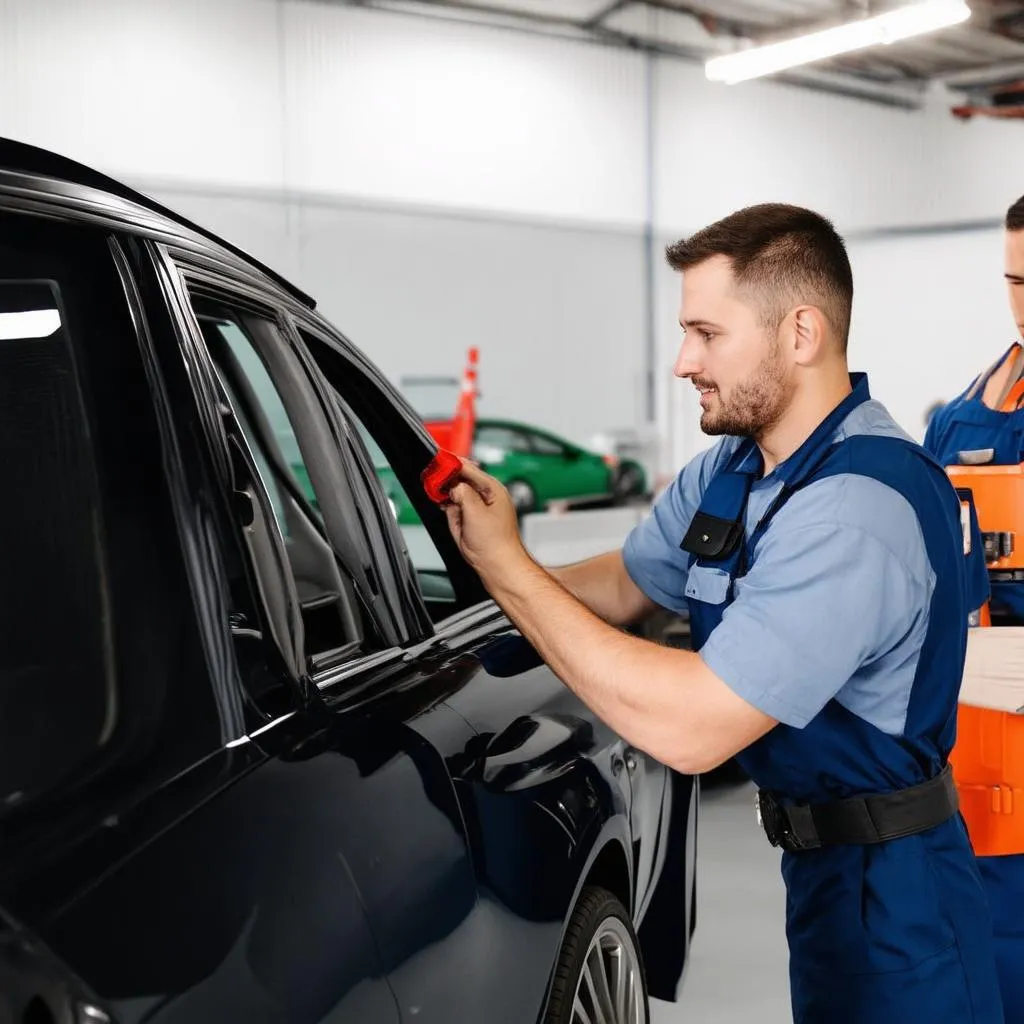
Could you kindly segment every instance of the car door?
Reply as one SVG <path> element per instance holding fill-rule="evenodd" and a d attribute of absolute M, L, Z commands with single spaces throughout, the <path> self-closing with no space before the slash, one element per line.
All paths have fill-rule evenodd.
<path fill-rule="evenodd" d="M 285 650 L 280 607 L 294 598 L 295 576 L 274 580 L 260 544 L 273 514 L 255 463 L 227 443 L 234 426 L 227 403 L 209 398 L 197 333 L 183 332 L 175 278 L 138 239 L 103 224 L 103 205 L 97 201 L 87 227 L 36 195 L 32 204 L 45 218 L 0 213 L 0 281 L 19 282 L 7 307 L 0 295 L 0 379 L 10 431 L 29 458 L 5 451 L 7 488 L 27 514 L 4 522 L 4 638 L 16 621 L 27 645 L 50 651 L 32 688 L 22 688 L 4 660 L 4 698 L 46 699 L 43 708 L 4 703 L 3 783 L 19 780 L 23 800 L 3 800 L 0 897 L 9 934 L 0 935 L 0 967 L 28 1000 L 17 1019 L 212 1024 L 241 1019 L 256 1022 L 399 1020 L 399 1014 L 338 836 L 352 831 L 342 809 L 360 777 L 311 781 L 294 768 L 322 725 L 311 724 L 293 651 Z M 85 646 L 93 606 L 108 640 L 109 693 L 97 751 L 65 778 L 52 775 L 93 731 L 88 685 L 103 677 Z M 102 602 L 89 598 L 88 558 L 101 559 Z M 32 791 L 41 778 L 48 785 L 43 806 Z"/>
<path fill-rule="evenodd" d="M 532 449 L 525 433 L 511 425 L 495 422 L 478 424 L 475 433 L 473 455 L 482 468 L 506 486 L 519 513 L 542 510 L 551 496 L 551 475 L 545 471 L 545 464 Z"/>
<path fill-rule="evenodd" d="M 343 644 L 323 630 L 304 629 L 299 642 L 316 705 L 305 714 L 276 716 L 250 737 L 252 747 L 267 761 L 262 773 L 276 812 L 270 821 L 322 847 L 317 857 L 301 846 L 282 868 L 309 897 L 286 915 L 283 944 L 299 929 L 312 956 L 307 977 L 297 973 L 295 982 L 313 988 L 347 972 L 348 946 L 337 941 L 329 902 L 314 910 L 308 901 L 327 897 L 341 868 L 362 909 L 384 977 L 401 979 L 397 1007 L 401 1020 L 446 1021 L 458 1017 L 461 947 L 479 926 L 479 899 L 467 835 L 447 760 L 461 755 L 473 735 L 467 723 L 441 701 L 466 670 L 456 664 L 436 671 L 408 657 L 408 645 L 430 645 L 432 629 L 419 596 L 394 586 L 403 573 L 403 552 L 379 530 L 365 528 L 369 515 L 393 522 L 372 466 L 352 464 L 347 426 L 306 367 L 281 314 L 256 308 L 256 296 L 236 294 L 230 284 L 186 269 L 188 300 L 214 374 L 225 386 L 224 399 L 251 424 L 238 423 L 252 449 L 263 448 L 267 474 L 293 503 L 311 490 L 318 532 L 332 553 L 351 552 L 335 561 L 345 586 L 351 588 L 349 558 L 377 585 L 377 605 L 348 588 L 342 598 L 352 608 L 347 627 L 356 631 Z M 430 953 L 455 933 L 460 949 L 441 959 Z M 377 1019 L 348 1005 L 337 1020 Z M 283 535 L 289 524 L 276 516 L 267 525 Z M 280 705 L 269 692 L 261 700 L 271 714 Z M 270 430 L 253 430 L 262 412 Z M 338 514 L 339 495 L 350 507 L 350 513 Z M 291 552 L 287 563 L 296 568 L 305 562 Z M 309 611 L 303 606 L 300 623 L 309 625 Z M 309 595 L 318 606 L 322 595 Z"/>
<path fill-rule="evenodd" d="M 617 834 L 634 856 L 630 892 L 621 898 L 642 912 L 667 862 L 671 816 L 681 815 L 679 833 L 685 839 L 692 781 L 681 779 L 678 792 L 668 786 L 666 768 L 629 747 L 562 685 L 492 605 L 479 602 L 478 581 L 459 576 L 446 601 L 431 604 L 443 650 L 472 652 L 477 665 L 446 697 L 446 703 L 475 728 L 476 767 L 462 757 L 448 761 L 461 767 L 455 776 L 471 836 L 476 836 L 477 867 L 487 888 L 531 920 L 548 920 L 533 936 L 514 927 L 503 939 L 523 981 L 515 987 L 526 999 L 549 964 L 558 940 L 552 937 L 552 918 L 568 912 L 567 896 L 585 874 L 589 827 L 623 829 Z M 357 425 L 353 438 L 370 429 L 380 454 L 391 460 L 422 517 L 414 528 L 398 525 L 422 581 L 421 565 L 461 568 L 444 516 L 413 483 L 431 455 L 429 444 L 418 444 L 416 424 L 404 422 L 399 409 L 392 407 L 386 384 L 352 351 L 343 355 L 319 325 L 300 326 L 303 338 L 330 383 L 335 385 L 345 416 Z M 678 953 L 684 928 L 681 921 L 664 946 Z M 486 1004 L 486 972 L 476 981 L 482 1006 Z M 566 832 L 559 839 L 544 831 L 557 821 Z M 665 900 L 665 913 L 683 917 L 674 902 Z M 681 875 L 689 849 L 676 850 Z M 593 783 L 581 781 L 577 773 L 594 770 Z M 593 825 L 606 812 L 616 824 Z M 586 793 L 596 796 L 588 806 Z"/>
<path fill-rule="evenodd" d="M 610 470 L 601 457 L 568 444 L 537 430 L 525 432 L 531 448 L 538 460 L 541 474 L 547 483 L 552 497 L 580 499 L 600 497 L 610 493 Z"/>

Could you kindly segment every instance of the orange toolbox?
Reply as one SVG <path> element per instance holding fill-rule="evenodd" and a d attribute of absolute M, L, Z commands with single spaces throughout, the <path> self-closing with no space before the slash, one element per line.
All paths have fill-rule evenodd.
<path fill-rule="evenodd" d="M 1024 853 L 1024 715 L 961 703 L 958 710 L 957 741 L 950 757 L 959 791 L 962 812 L 977 856 L 993 856 Z M 971 490 L 984 546 L 991 581 L 1024 583 L 1024 465 L 965 464 L 946 468 L 956 488 Z M 988 606 L 982 608 L 978 627 L 1000 629 L 1005 627 L 992 626 Z"/>

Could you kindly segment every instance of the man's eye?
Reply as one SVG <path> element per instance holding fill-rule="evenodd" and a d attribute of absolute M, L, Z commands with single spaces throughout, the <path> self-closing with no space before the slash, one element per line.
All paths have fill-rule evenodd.
<path fill-rule="evenodd" d="M 709 342 L 713 339 L 714 335 L 711 331 L 702 330 L 700 333 L 702 337 L 705 342 Z"/>

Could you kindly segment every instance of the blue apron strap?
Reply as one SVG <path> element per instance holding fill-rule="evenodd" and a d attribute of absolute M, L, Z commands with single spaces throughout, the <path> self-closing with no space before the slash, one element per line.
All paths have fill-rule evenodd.
<path fill-rule="evenodd" d="M 1020 343 L 1015 341 L 989 368 L 979 375 L 963 396 L 965 400 L 973 400 L 982 393 L 991 378 L 998 369 L 1003 366 L 1010 355 Z"/>
<path fill-rule="evenodd" d="M 852 386 L 851 393 L 844 398 L 815 429 L 799 449 L 777 467 L 776 472 L 788 487 L 797 487 L 813 473 L 832 446 L 837 431 L 853 410 L 871 399 L 866 376 L 862 373 L 851 373 L 850 377 Z"/>

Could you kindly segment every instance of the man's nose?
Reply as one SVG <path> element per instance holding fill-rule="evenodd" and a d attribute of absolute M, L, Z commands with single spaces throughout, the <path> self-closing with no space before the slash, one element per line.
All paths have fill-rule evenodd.
<path fill-rule="evenodd" d="M 674 367 L 674 375 L 682 379 L 699 375 L 703 368 L 700 359 L 699 346 L 691 338 L 685 338 L 680 347 Z"/>

